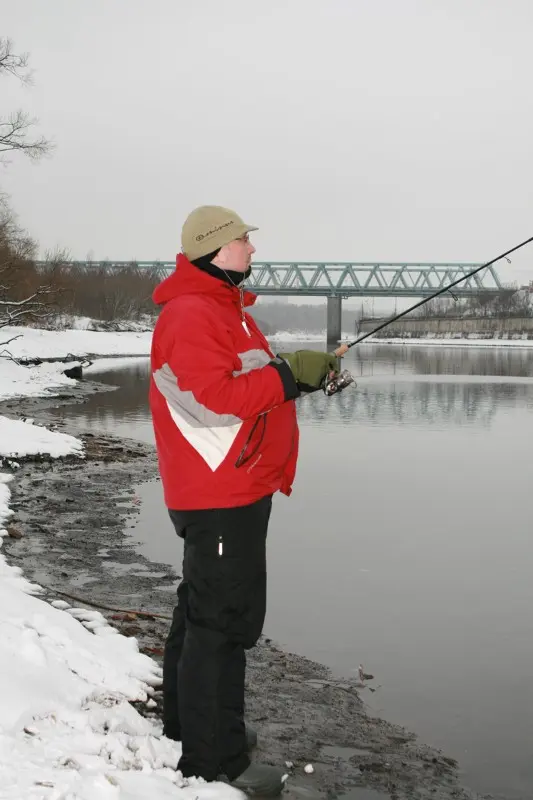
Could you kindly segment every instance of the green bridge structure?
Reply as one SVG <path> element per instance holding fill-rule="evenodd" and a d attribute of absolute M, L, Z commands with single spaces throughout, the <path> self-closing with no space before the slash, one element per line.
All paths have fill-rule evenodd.
<path fill-rule="evenodd" d="M 481 265 L 474 263 L 357 262 L 253 262 L 251 274 L 246 283 L 246 287 L 258 295 L 312 297 L 327 297 L 327 341 L 337 341 L 341 338 L 342 322 L 342 300 L 352 297 L 428 297 Z M 96 261 L 67 261 L 70 266 L 89 272 L 105 271 L 115 273 L 127 270 L 150 274 L 161 280 L 175 270 L 175 261 L 118 261 L 114 260 Z M 496 294 L 504 289 L 493 266 L 489 266 L 453 288 L 453 294 L 460 297 L 484 294 Z M 47 262 L 38 262 L 45 269 Z"/>

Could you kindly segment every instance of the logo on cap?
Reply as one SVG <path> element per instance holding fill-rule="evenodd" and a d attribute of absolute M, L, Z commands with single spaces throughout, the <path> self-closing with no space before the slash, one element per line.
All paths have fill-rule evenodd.
<path fill-rule="evenodd" d="M 203 241 L 206 238 L 231 225 L 235 222 L 231 220 L 216 227 L 212 228 L 203 234 L 198 234 L 196 237 L 196 241 L 199 242 Z"/>

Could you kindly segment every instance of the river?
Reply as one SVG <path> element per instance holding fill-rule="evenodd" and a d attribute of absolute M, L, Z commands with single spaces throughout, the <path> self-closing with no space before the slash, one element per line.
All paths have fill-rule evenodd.
<path fill-rule="evenodd" d="M 318 392 L 299 401 L 301 444 L 298 472 L 292 498 L 276 496 L 269 534 L 269 598 L 265 633 L 286 648 L 326 664 L 337 674 L 354 676 L 360 664 L 375 677 L 361 693 L 371 712 L 406 726 L 427 742 L 460 760 L 465 783 L 472 789 L 518 800 L 533 796 L 533 697 L 530 689 L 533 660 L 533 539 L 532 535 L 533 349 L 365 345 L 349 353 L 343 364 L 356 376 L 357 385 L 330 399 Z M 93 377 L 120 387 L 117 391 L 94 395 L 84 405 L 61 407 L 56 414 L 85 430 L 102 430 L 152 443 L 153 436 L 147 401 L 149 366 L 147 360 L 122 369 L 109 369 Z M 159 481 L 137 487 L 142 507 L 131 532 L 143 554 L 157 561 L 181 564 L 181 549 L 163 505 Z M 324 344 L 276 343 L 277 351 Z"/>

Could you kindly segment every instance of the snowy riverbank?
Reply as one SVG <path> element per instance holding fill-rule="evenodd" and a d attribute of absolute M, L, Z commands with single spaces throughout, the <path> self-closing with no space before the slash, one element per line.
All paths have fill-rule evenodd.
<path fill-rule="evenodd" d="M 105 356 L 149 356 L 152 336 L 152 331 L 138 332 L 99 332 L 75 329 L 54 331 L 21 326 L 0 328 L 0 343 L 15 339 L 4 346 L 15 359 L 32 358 L 64 358 L 70 354 L 78 358 Z"/>
<path fill-rule="evenodd" d="M 360 345 L 394 345 L 408 347 L 451 347 L 474 348 L 533 348 L 533 340 L 520 337 L 508 338 L 479 339 L 468 337 L 457 338 L 451 337 L 425 337 L 421 338 L 407 337 L 398 337 L 374 336 L 367 339 Z M 320 343 L 320 348 L 324 345 L 326 338 L 326 331 L 318 332 L 292 332 L 282 331 L 275 334 L 268 335 L 267 339 L 273 343 L 281 342 L 289 344 L 293 342 L 298 343 Z M 340 342 L 348 343 L 360 338 L 364 333 L 355 333 L 343 332 Z"/>
<path fill-rule="evenodd" d="M 181 798 L 203 797 L 201 786 L 180 789 L 180 776 L 176 772 L 177 746 L 159 735 L 159 731 L 135 710 L 130 701 L 144 701 L 160 680 L 159 670 L 151 659 L 139 653 L 135 639 L 120 636 L 98 612 L 66 607 L 67 603 L 56 602 L 55 607 L 39 599 L 40 588 L 26 581 L 18 567 L 9 566 L 0 555 L 0 671 L 4 693 L 0 726 L 0 797 L 15 800 L 30 798 L 96 800 L 100 798 Z M 9 486 L 4 475 L 0 477 L 0 536 L 8 536 L 5 526 L 9 523 Z M 232 793 L 220 786 L 220 794 L 228 796 Z M 56 451 L 62 448 L 55 441 Z M 65 442 L 64 453 L 70 449 Z"/>
<path fill-rule="evenodd" d="M 59 600 L 51 604 L 40 599 L 42 589 L 25 578 L 19 566 L 12 566 L 0 550 L 0 673 L 4 696 L 0 724 L 0 799 L 11 800 L 139 800 L 147 798 L 176 798 L 183 800 L 242 797 L 241 793 L 222 784 L 205 785 L 193 780 L 184 782 L 175 769 L 180 753 L 179 745 L 162 737 L 160 727 L 139 714 L 131 702 L 150 703 L 150 696 L 161 681 L 161 670 L 154 660 L 140 653 L 136 638 L 120 635 L 99 612 L 73 607 Z M 26 421 L 0 415 L 0 459 L 15 472 L 0 472 L 0 542 L 13 542 L 20 533 L 12 524 L 11 485 L 17 476 L 16 463 L 29 457 L 84 458 L 84 447 L 78 438 Z M 76 355 L 130 353 L 147 355 L 150 335 L 94 333 L 83 331 L 43 331 L 15 329 L 24 336 L 8 346 L 15 357 L 61 357 L 75 351 Z M 0 398 L 40 397 L 75 388 L 76 382 L 62 375 L 63 364 L 45 364 L 27 369 L 7 359 L 0 359 Z M 10 337 L 3 328 L 2 341 Z"/>
<path fill-rule="evenodd" d="M 0 799 L 38 798 L 44 800 L 140 800 L 144 798 L 234 798 L 242 795 L 220 783 L 209 787 L 194 781 L 183 782 L 176 769 L 180 746 L 162 737 L 160 728 L 139 714 L 130 702 L 150 703 L 149 696 L 161 681 L 160 669 L 153 660 L 139 652 L 136 639 L 120 635 L 99 612 L 70 606 L 62 600 L 49 604 L 40 599 L 41 588 L 25 579 L 19 567 L 10 565 L 0 552 L 0 672 L 4 694 L 0 724 Z M 19 457 L 36 452 L 58 456 L 80 453 L 80 442 L 67 435 L 49 432 L 28 423 L 10 421 L 17 439 L 4 436 L 9 425 L 0 417 L 0 447 Z M 10 526 L 10 475 L 0 472 L 0 537 L 16 536 L 18 531 Z"/>
<path fill-rule="evenodd" d="M 433 338 L 428 336 L 423 338 L 417 338 L 371 337 L 365 341 L 365 344 L 380 345 L 395 345 L 409 347 L 413 346 L 418 347 L 422 346 L 429 347 L 496 348 L 522 348 L 529 349 L 533 348 L 533 340 L 524 338 L 503 338 L 485 339 L 441 337 L 443 338 Z"/>

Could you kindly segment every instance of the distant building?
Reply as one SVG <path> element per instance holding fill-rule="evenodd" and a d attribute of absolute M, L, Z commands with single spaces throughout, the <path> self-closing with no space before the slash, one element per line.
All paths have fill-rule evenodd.
<path fill-rule="evenodd" d="M 516 293 L 521 303 L 528 304 L 533 306 L 533 281 L 530 281 L 529 284 L 521 286 Z"/>

